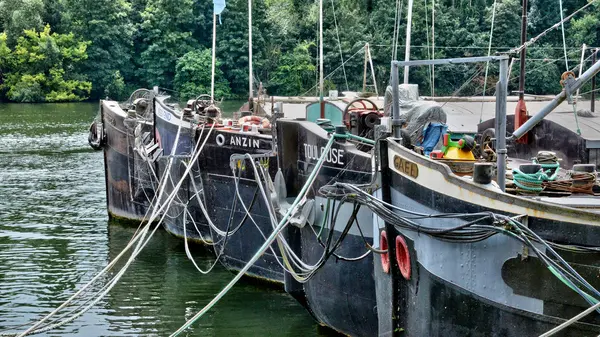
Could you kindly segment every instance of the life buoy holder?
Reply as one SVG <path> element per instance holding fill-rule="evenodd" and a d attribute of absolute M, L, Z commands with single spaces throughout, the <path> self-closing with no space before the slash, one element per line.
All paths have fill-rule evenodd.
<path fill-rule="evenodd" d="M 388 244 L 387 235 L 385 231 L 381 231 L 380 242 L 380 249 L 385 252 L 381 254 L 380 253 L 381 259 L 382 269 L 385 274 L 389 273 L 390 269 L 390 260 L 388 248 Z"/>
<path fill-rule="evenodd" d="M 238 125 L 242 125 L 246 123 L 256 125 L 261 125 L 262 128 L 271 128 L 271 124 L 268 118 L 263 118 L 259 116 L 253 115 L 249 115 L 251 116 L 247 116 L 241 117 L 238 121 Z"/>
<path fill-rule="evenodd" d="M 402 236 L 398 234 L 395 241 L 395 249 L 396 261 L 398 265 L 401 274 L 406 280 L 410 280 L 411 272 L 411 264 L 409 251 L 406 242 Z"/>

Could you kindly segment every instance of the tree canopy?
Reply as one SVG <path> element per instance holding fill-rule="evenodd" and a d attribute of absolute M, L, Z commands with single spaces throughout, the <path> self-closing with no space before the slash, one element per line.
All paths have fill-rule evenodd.
<path fill-rule="evenodd" d="M 185 99 L 209 92 L 213 18 L 211 0 L 0 0 L 0 99 L 20 102 L 63 101 L 104 98 L 123 99 L 133 88 L 156 86 L 177 91 L 178 96 Z M 324 64 L 328 89 L 363 90 L 364 43 L 369 43 L 380 93 L 388 84 L 391 57 L 395 51 L 397 58 L 404 58 L 407 0 L 324 0 Z M 318 76 L 318 2 L 314 0 L 254 0 L 253 5 L 253 79 L 273 95 L 313 95 Z M 504 52 L 520 45 L 521 0 L 424 0 L 414 2 L 411 47 L 411 59 L 475 56 L 487 55 L 492 23 L 493 29 L 491 53 Z M 229 0 L 217 26 L 217 97 L 246 97 L 248 93 L 248 9 L 246 0 Z M 559 75 L 567 69 L 563 49 L 561 28 L 548 33 L 527 51 L 527 73 L 526 92 L 534 94 L 552 94 L 560 90 Z M 415 67 L 410 70 L 410 81 L 419 84 L 424 95 L 435 90 L 436 95 L 480 95 L 484 82 L 483 66 L 438 66 L 434 76 L 430 67 Z M 594 3 L 565 24 L 568 70 L 577 67 L 581 56 L 581 45 L 600 47 L 600 4 Z M 534 37 L 558 22 L 561 17 L 558 2 L 549 0 L 529 0 L 528 38 Z M 587 4 L 589 0 L 562 1 L 565 17 Z M 509 90 L 517 89 L 519 55 L 515 55 Z M 488 94 L 492 94 L 498 70 L 492 65 L 487 81 Z M 396 25 L 397 29 L 397 51 L 393 50 Z M 587 68 L 591 52 L 586 52 Z"/>

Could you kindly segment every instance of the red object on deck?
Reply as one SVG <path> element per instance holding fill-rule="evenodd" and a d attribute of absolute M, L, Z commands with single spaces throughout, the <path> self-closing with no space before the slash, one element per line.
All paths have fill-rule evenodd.
<path fill-rule="evenodd" d="M 443 152 L 439 150 L 435 150 L 431 152 L 430 153 L 430 158 L 435 159 L 442 159 L 443 157 Z"/>
<path fill-rule="evenodd" d="M 515 110 L 514 121 L 514 130 L 516 130 L 517 129 L 527 121 L 529 117 L 527 114 L 527 110 L 526 105 L 524 99 L 520 98 L 518 102 Z M 528 144 L 528 133 L 525 133 L 522 137 L 516 140 L 516 142 L 524 144 Z"/>

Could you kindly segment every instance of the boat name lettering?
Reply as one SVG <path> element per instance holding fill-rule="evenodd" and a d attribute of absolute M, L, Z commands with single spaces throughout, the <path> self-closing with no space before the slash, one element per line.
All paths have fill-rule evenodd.
<path fill-rule="evenodd" d="M 260 148 L 260 140 L 258 139 L 251 139 L 246 137 L 236 136 L 232 136 L 230 139 L 230 145 L 251 148 Z"/>
<path fill-rule="evenodd" d="M 225 143 L 225 138 L 223 134 L 218 134 L 216 137 L 216 142 L 218 146 L 223 146 Z"/>
<path fill-rule="evenodd" d="M 325 147 L 320 147 L 320 148 L 316 145 L 307 144 L 303 144 L 305 157 L 306 159 L 319 160 L 325 150 Z M 328 163 L 335 164 L 344 165 L 344 150 L 333 148 L 331 148 L 329 152 L 325 157 L 325 161 Z"/>
<path fill-rule="evenodd" d="M 394 165 L 395 169 L 414 178 L 418 178 L 418 168 L 417 164 L 414 163 L 403 158 L 399 156 L 395 155 L 394 158 Z"/>
<path fill-rule="evenodd" d="M 158 114 L 164 119 L 168 121 L 172 120 L 171 119 L 171 113 L 168 111 L 159 106 L 159 108 L 157 110 Z"/>

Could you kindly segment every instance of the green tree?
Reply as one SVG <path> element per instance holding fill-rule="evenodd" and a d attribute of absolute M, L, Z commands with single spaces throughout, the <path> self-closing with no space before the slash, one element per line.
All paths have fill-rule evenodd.
<path fill-rule="evenodd" d="M 12 66 L 9 72 L 5 74 L 5 80 L 1 87 L 7 89 L 7 98 L 13 101 L 22 102 L 57 102 L 85 100 L 91 91 L 91 83 L 82 80 L 82 75 L 73 71 L 79 63 L 87 58 L 86 50 L 88 42 L 79 42 L 73 34 L 62 34 L 52 33 L 48 24 L 43 31 L 26 30 L 23 36 L 18 39 L 17 45 L 11 54 Z"/>
<path fill-rule="evenodd" d="M 133 80 L 135 75 L 132 62 L 133 33 L 134 29 L 133 24 L 128 20 L 131 9 L 129 2 L 124 0 L 65 0 L 66 11 L 63 17 L 64 25 L 80 38 L 91 42 L 87 50 L 88 57 L 82 64 L 82 70 L 92 83 L 92 98 L 99 98 L 106 92 L 108 88 L 117 85 L 112 82 L 124 76 L 129 80 Z M 118 71 L 119 75 L 115 76 Z"/>
<path fill-rule="evenodd" d="M 140 25 L 140 32 L 143 40 L 140 46 L 143 50 L 140 55 L 139 63 L 142 68 L 140 72 L 146 85 L 150 86 L 157 85 L 169 88 L 173 87 L 173 81 L 175 74 L 175 66 L 178 59 L 188 52 L 198 47 L 198 42 L 191 37 L 196 21 L 194 15 L 194 0 L 148 0 L 144 11 L 141 16 L 143 21 Z"/>
<path fill-rule="evenodd" d="M 230 82 L 233 93 L 239 96 L 244 96 L 248 94 L 249 59 L 248 58 L 249 49 L 248 38 L 248 22 L 247 18 L 248 8 L 248 2 L 245 0 L 231 0 L 222 14 L 222 24 L 217 25 L 217 55 L 223 64 L 222 68 L 228 81 Z M 253 41 L 253 64 L 254 72 L 253 76 L 255 81 L 260 80 L 262 76 L 257 76 L 261 71 L 265 62 L 265 40 L 264 36 L 269 34 L 270 28 L 265 19 L 267 14 L 265 5 L 263 1 L 253 1 L 252 13 Z"/>
<path fill-rule="evenodd" d="M 316 68 L 309 54 L 309 48 L 312 44 L 307 42 L 303 42 L 296 47 L 292 53 L 286 53 L 281 57 L 279 66 L 274 71 L 270 82 L 271 86 L 276 93 L 283 95 L 301 95 L 309 89 L 314 82 L 314 76 Z"/>
<path fill-rule="evenodd" d="M 179 92 L 179 98 L 183 101 L 196 97 L 202 94 L 210 94 L 211 86 L 211 74 L 212 52 L 209 48 L 202 51 L 192 51 L 187 53 L 177 61 L 176 68 L 176 72 L 174 80 L 174 89 Z M 222 71 L 220 62 L 216 62 L 215 69 L 215 99 L 228 98 L 231 96 L 231 90 L 229 84 Z"/>
<path fill-rule="evenodd" d="M 0 25 L 7 36 L 7 42 L 10 47 L 14 47 L 17 41 L 18 37 L 23 35 L 24 31 L 28 29 L 35 29 L 39 30 L 43 28 L 42 16 L 44 11 L 44 4 L 42 0 L 2 0 L 0 3 Z"/>
<path fill-rule="evenodd" d="M 8 71 L 11 63 L 12 57 L 10 47 L 9 49 L 6 42 L 7 38 L 6 33 L 0 33 L 0 100 L 3 95 L 3 90 L 4 86 L 3 85 L 5 73 Z"/>
<path fill-rule="evenodd" d="M 576 46 L 580 46 L 584 43 L 594 46 L 600 46 L 600 7 L 597 2 L 590 7 L 593 8 L 581 17 L 573 19 L 568 30 L 569 36 L 571 41 L 575 42 Z"/>

